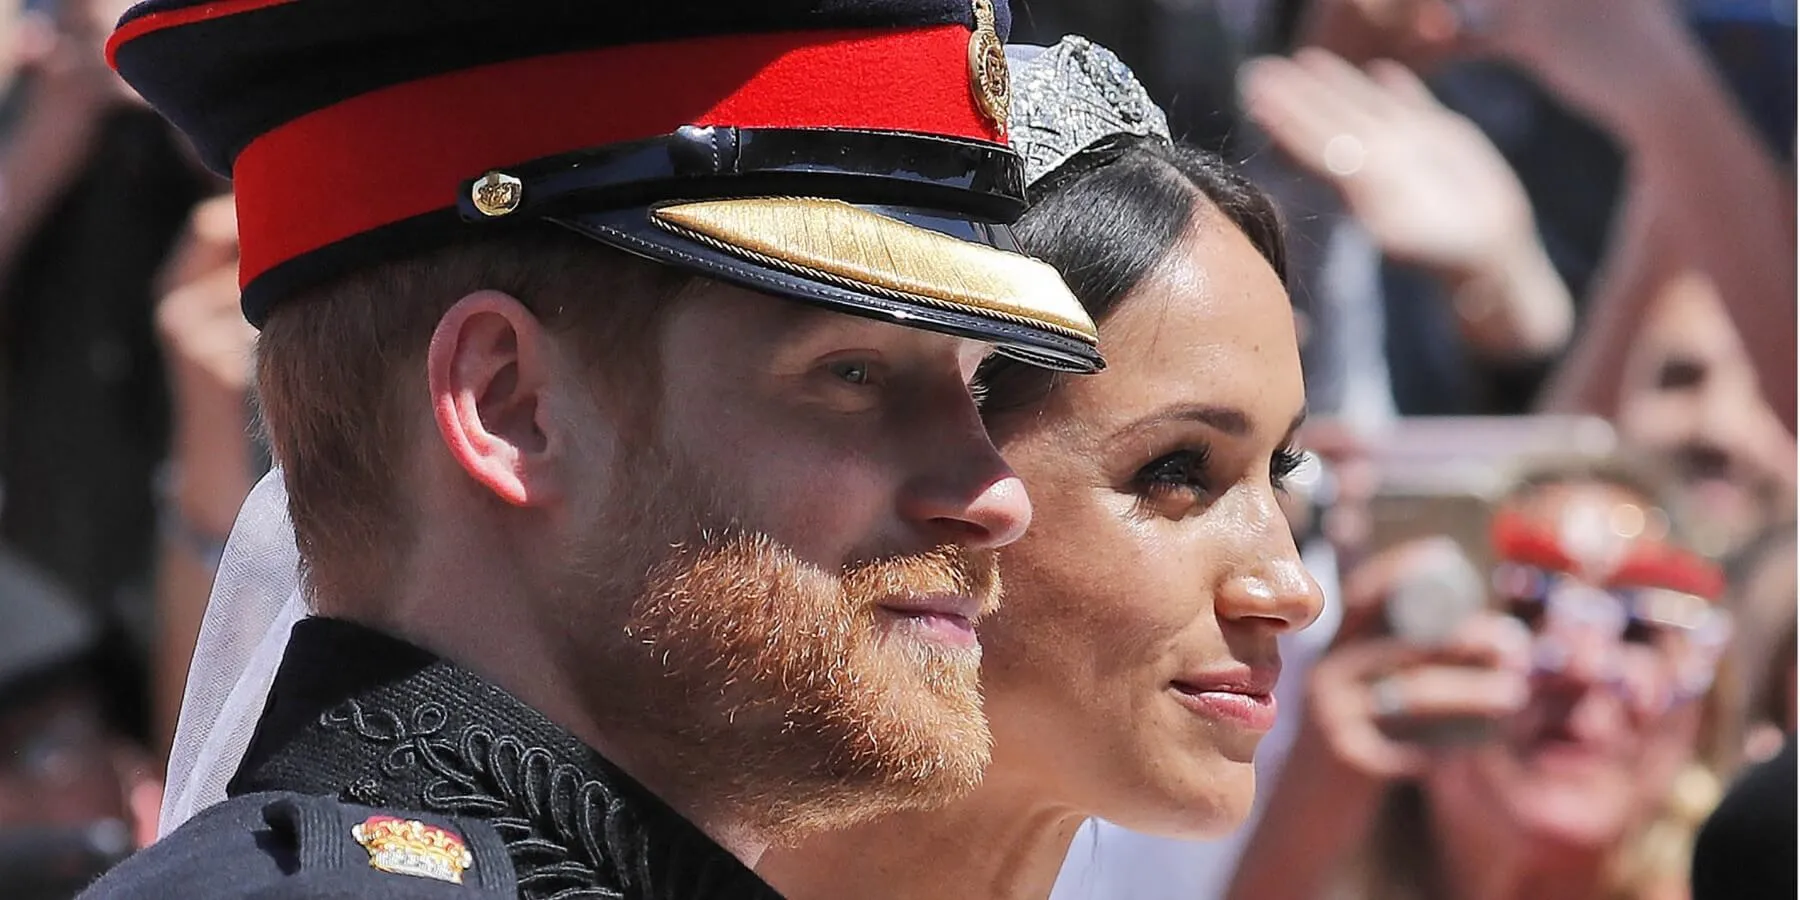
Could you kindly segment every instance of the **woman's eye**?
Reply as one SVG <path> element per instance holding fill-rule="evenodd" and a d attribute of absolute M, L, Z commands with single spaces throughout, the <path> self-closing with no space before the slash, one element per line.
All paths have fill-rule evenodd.
<path fill-rule="evenodd" d="M 1141 469 L 1136 479 L 1141 490 L 1150 493 L 1173 490 L 1185 490 L 1195 493 L 1203 493 L 1206 487 L 1204 478 L 1207 459 L 1207 453 L 1197 450 L 1183 450 L 1159 458 Z"/>
<path fill-rule="evenodd" d="M 1621 636 L 1622 640 L 1628 643 L 1645 644 L 1651 644 L 1656 642 L 1660 636 L 1661 629 L 1655 624 L 1640 618 L 1634 617 L 1629 619 Z"/>
<path fill-rule="evenodd" d="M 1541 627 L 1545 618 L 1544 604 L 1541 599 L 1522 597 L 1508 598 L 1504 609 L 1505 613 L 1534 631 Z"/>
<path fill-rule="evenodd" d="M 1296 474 L 1309 460 L 1309 454 L 1294 447 L 1290 446 L 1278 450 L 1272 458 L 1271 479 L 1273 487 L 1277 490 L 1285 490 L 1288 479 Z"/>

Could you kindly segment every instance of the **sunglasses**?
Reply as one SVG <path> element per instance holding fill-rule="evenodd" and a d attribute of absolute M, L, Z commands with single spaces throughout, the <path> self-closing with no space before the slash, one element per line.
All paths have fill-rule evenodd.
<path fill-rule="evenodd" d="M 1639 706 L 1651 712 L 1704 695 L 1710 688 L 1731 634 L 1731 616 L 1715 603 L 1724 581 L 1717 567 L 1700 556 L 1657 541 L 1624 542 L 1604 553 L 1572 554 L 1568 546 L 1580 536 L 1557 535 L 1513 512 L 1496 515 L 1493 544 L 1502 562 L 1493 570 L 1493 588 L 1502 610 L 1524 624 L 1533 634 L 1534 666 L 1544 674 L 1565 673 L 1584 662 L 1602 682 L 1621 689 Z"/>

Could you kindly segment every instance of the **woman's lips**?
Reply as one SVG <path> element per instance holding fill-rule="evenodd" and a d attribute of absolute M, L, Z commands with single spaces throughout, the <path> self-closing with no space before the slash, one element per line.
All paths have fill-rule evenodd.
<path fill-rule="evenodd" d="M 1184 677 L 1170 683 L 1178 702 L 1196 714 L 1211 720 L 1234 725 L 1251 731 L 1268 732 L 1276 724 L 1277 706 L 1274 690 L 1279 674 L 1279 665 Z"/>

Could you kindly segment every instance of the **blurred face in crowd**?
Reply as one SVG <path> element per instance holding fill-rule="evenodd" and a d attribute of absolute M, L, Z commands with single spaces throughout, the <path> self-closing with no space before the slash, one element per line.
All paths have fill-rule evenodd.
<path fill-rule="evenodd" d="M 989 416 L 997 442 L 1033 492 L 1034 529 L 1000 556 L 1008 602 L 985 627 L 983 684 L 997 747 L 988 778 L 1029 782 L 1033 791 L 1134 829 L 1167 834 L 1214 835 L 1242 821 L 1253 797 L 1253 755 L 1276 715 L 1272 695 L 1280 665 L 1276 637 L 1313 621 L 1323 600 L 1302 566 L 1278 498 L 1282 480 L 1298 464 L 1290 442 L 1304 404 L 1295 328 L 1286 293 L 1270 266 L 1241 231 L 1203 201 L 1183 240 L 1100 325 L 1110 367 L 1102 374 L 1063 381 L 1040 402 Z"/>
<path fill-rule="evenodd" d="M 1757 531 L 1791 513 L 1796 474 L 1796 444 L 1761 395 L 1756 374 L 1715 290 L 1703 280 L 1685 279 L 1661 296 L 1646 320 L 1627 362 L 1617 426 L 1626 445 L 1651 453 L 1669 464 L 1679 479 L 1680 498 L 1700 549 L 1711 554 L 1725 553 Z"/>
<path fill-rule="evenodd" d="M 553 587 L 568 669 L 586 678 L 589 704 L 624 733 L 635 731 L 665 753 L 660 761 L 717 788 L 741 771 L 749 781 L 726 787 L 771 831 L 820 827 L 891 809 L 929 805 L 972 788 L 987 761 L 989 738 L 977 683 L 981 649 L 972 625 L 999 601 L 995 550 L 1021 535 L 1032 514 L 1022 486 L 990 442 L 968 387 L 988 345 L 864 319 L 705 281 L 681 295 L 660 328 L 657 376 L 638 380 L 635 391 L 652 385 L 661 401 L 625 416 L 639 432 L 612 430 L 622 414 L 599 403 L 569 410 L 570 512 L 564 574 Z"/>
<path fill-rule="evenodd" d="M 1493 741 L 1450 754 L 1424 778 L 1433 818 L 1443 827 L 1490 834 L 1497 827 L 1544 851 L 1605 849 L 1667 797 L 1673 778 L 1693 756 L 1707 682 L 1690 680 L 1697 670 L 1711 676 L 1711 631 L 1678 627 L 1673 622 L 1699 623 L 1712 607 L 1694 597 L 1667 618 L 1625 618 L 1616 597 L 1651 595 L 1623 588 L 1599 590 L 1587 579 L 1542 567 L 1501 567 L 1494 577 L 1501 609 L 1517 617 L 1536 636 L 1530 698 L 1521 712 L 1502 723 Z M 1657 515 L 1648 499 L 1620 487 L 1588 481 L 1541 487 L 1507 505 L 1530 526 L 1596 559 L 1646 546 L 1660 538 Z"/>
<path fill-rule="evenodd" d="M 74 680 L 17 696 L 0 708 L 0 877 L 5 879 L 4 895 L 37 900 L 74 896 L 101 871 L 154 838 L 162 788 L 152 775 L 150 759 L 112 733 L 95 693 Z"/>
<path fill-rule="evenodd" d="M 30 825 L 73 825 L 101 819 L 126 819 L 128 810 L 113 744 L 100 714 L 85 691 L 64 689 L 0 712 L 0 829 Z"/>

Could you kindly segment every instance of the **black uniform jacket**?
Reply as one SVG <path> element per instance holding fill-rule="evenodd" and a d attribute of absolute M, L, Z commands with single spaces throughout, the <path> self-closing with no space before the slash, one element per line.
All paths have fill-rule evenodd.
<path fill-rule="evenodd" d="M 512 696 L 470 672 L 402 641 L 351 623 L 315 617 L 296 625 L 262 720 L 225 801 L 110 871 L 84 898 L 431 898 L 494 897 L 651 900 L 777 900 L 779 896 L 728 852 L 591 749 Z M 461 856 L 449 869 L 441 860 Z"/>

